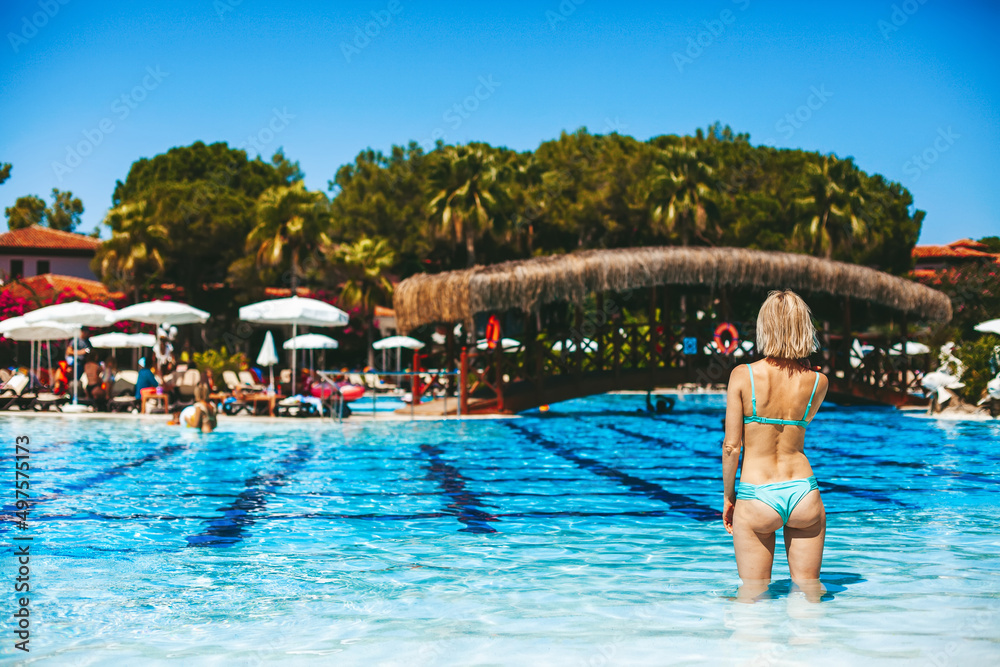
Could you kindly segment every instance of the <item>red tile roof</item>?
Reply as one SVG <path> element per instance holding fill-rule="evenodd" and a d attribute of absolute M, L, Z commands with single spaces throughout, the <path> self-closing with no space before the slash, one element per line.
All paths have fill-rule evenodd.
<path fill-rule="evenodd" d="M 19 280 L 8 284 L 2 289 L 14 297 L 30 299 L 38 303 L 39 307 L 52 304 L 60 294 L 69 296 L 92 302 L 103 302 L 124 298 L 124 293 L 109 291 L 105 285 L 97 281 L 49 273 Z"/>
<path fill-rule="evenodd" d="M 912 254 L 914 258 L 918 260 L 942 258 L 955 259 L 989 259 L 995 261 L 1000 260 L 1000 256 L 985 251 L 986 245 L 968 239 L 964 239 L 945 245 L 927 245 L 914 247 Z"/>
<path fill-rule="evenodd" d="M 88 250 L 95 251 L 102 241 L 85 235 L 52 229 L 38 225 L 28 227 L 0 234 L 0 248 L 60 249 L 61 250 Z"/>

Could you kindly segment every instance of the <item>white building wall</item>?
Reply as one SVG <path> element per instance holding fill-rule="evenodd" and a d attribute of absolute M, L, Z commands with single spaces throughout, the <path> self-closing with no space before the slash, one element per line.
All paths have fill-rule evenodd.
<path fill-rule="evenodd" d="M 90 270 L 90 257 L 57 257 L 37 255 L 5 255 L 0 258 L 0 270 L 9 275 L 11 271 L 11 260 L 22 260 L 24 268 L 24 277 L 32 277 L 38 275 L 37 264 L 39 260 L 48 261 L 50 265 L 49 273 L 63 275 L 92 280 L 97 280 L 97 276 Z"/>

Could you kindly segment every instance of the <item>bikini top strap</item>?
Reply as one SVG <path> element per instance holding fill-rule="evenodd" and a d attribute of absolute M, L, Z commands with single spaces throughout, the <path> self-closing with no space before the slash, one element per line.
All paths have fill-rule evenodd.
<path fill-rule="evenodd" d="M 749 363 L 744 365 L 747 366 L 750 376 L 751 389 L 752 403 L 752 416 L 757 417 L 756 405 L 756 401 L 754 385 L 754 381 L 752 369 Z"/>
<path fill-rule="evenodd" d="M 806 420 L 811 409 L 811 407 L 818 385 L 819 374 L 820 373 L 816 372 L 813 388 L 804 414 L 802 420 Z"/>

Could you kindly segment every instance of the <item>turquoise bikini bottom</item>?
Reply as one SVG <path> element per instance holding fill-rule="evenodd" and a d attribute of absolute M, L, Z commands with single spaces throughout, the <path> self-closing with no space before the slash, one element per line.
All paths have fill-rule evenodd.
<path fill-rule="evenodd" d="M 799 502 L 810 492 L 819 488 L 814 475 L 806 479 L 798 479 L 768 484 L 754 485 L 741 482 L 738 488 L 737 499 L 746 500 L 758 499 L 775 510 L 779 514 L 783 525 L 787 522 L 790 515 Z"/>

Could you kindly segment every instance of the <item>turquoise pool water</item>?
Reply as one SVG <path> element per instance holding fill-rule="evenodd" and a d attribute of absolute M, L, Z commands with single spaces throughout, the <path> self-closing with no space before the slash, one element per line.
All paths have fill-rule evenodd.
<path fill-rule="evenodd" d="M 47 664 L 461 664 L 898 664 L 975 665 L 1000 663 L 1000 541 L 996 525 L 1000 428 L 997 424 L 939 422 L 906 417 L 891 409 L 823 409 L 808 432 L 808 449 L 829 513 L 824 602 L 812 604 L 790 590 L 783 550 L 778 548 L 774 583 L 766 600 L 748 606 L 731 601 L 738 585 L 730 540 L 717 516 L 721 505 L 720 456 L 723 397 L 686 397 L 669 417 L 651 418 L 634 412 L 643 397 L 616 395 L 573 401 L 515 420 L 392 423 L 226 422 L 210 437 L 144 422 L 2 416 L 7 510 L 0 537 L 8 554 L 15 536 L 32 535 L 31 654 L 15 651 L 11 616 L 17 595 L 7 593 L 1 657 Z M 23 532 L 9 521 L 13 496 L 13 438 L 31 436 L 32 491 L 38 498 Z M 7 556 L 1 574 L 12 591 L 16 565 Z"/>

